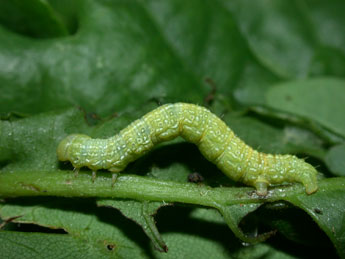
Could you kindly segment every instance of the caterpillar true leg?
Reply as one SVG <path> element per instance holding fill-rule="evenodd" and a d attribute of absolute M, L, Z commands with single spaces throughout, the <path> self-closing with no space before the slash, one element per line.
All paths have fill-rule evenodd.
<path fill-rule="evenodd" d="M 94 182 L 96 178 L 96 172 L 94 169 L 92 172 L 92 182 Z"/>
<path fill-rule="evenodd" d="M 74 173 L 74 176 L 75 178 L 78 177 L 79 172 L 80 168 L 75 168 L 73 169 Z"/>
<path fill-rule="evenodd" d="M 118 173 L 112 173 L 112 183 L 111 187 L 114 187 L 116 181 L 118 177 Z"/>
<path fill-rule="evenodd" d="M 270 184 L 266 181 L 262 179 L 258 179 L 254 184 L 254 186 L 256 189 L 257 195 L 262 196 L 266 196 L 268 191 L 268 185 Z"/>
<path fill-rule="evenodd" d="M 149 151 L 158 143 L 170 140 L 178 136 L 183 137 L 186 141 L 196 144 L 203 155 L 210 161 L 216 164 L 219 169 L 230 178 L 239 181 L 256 188 L 258 195 L 266 195 L 268 186 L 274 184 L 301 182 L 309 195 L 317 190 L 317 172 L 315 168 L 303 160 L 291 155 L 275 155 L 261 153 L 252 149 L 241 140 L 234 133 L 222 120 L 205 108 L 193 104 L 177 103 L 164 105 L 152 111 L 141 118 L 133 122 L 114 136 L 107 139 L 93 139 L 86 135 L 78 134 L 69 135 L 61 141 L 57 149 L 58 159 L 62 161 L 71 161 L 74 167 L 79 168 L 86 166 L 93 170 L 93 180 L 95 179 L 97 169 L 107 169 L 116 173 L 122 171 L 128 164 Z M 113 184 L 116 178 L 113 174 L 112 180 Z"/>
<path fill-rule="evenodd" d="M 113 187 L 114 186 L 116 181 L 118 177 L 118 173 L 122 171 L 125 168 L 113 167 L 108 169 L 110 170 L 108 171 L 112 172 L 112 182 L 111 187 Z"/>

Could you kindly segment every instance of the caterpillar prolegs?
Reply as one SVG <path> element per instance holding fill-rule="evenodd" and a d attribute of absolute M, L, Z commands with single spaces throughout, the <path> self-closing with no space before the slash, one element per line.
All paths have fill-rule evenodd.
<path fill-rule="evenodd" d="M 78 134 L 69 135 L 61 141 L 57 149 L 58 159 L 62 161 L 70 161 L 76 169 L 86 166 L 93 170 L 94 174 L 98 169 L 106 169 L 116 173 L 122 171 L 128 164 L 149 151 L 157 144 L 181 136 L 187 141 L 196 144 L 203 155 L 210 161 L 216 164 L 218 168 L 230 178 L 255 187 L 258 195 L 266 195 L 268 186 L 274 184 L 299 182 L 304 185 L 307 195 L 317 191 L 317 172 L 313 166 L 292 155 L 281 155 L 265 154 L 254 150 L 235 135 L 233 131 L 218 117 L 205 108 L 197 105 L 182 103 L 164 105 L 148 113 L 140 119 L 133 122 L 114 136 L 107 139 L 93 139 L 86 135 Z"/>

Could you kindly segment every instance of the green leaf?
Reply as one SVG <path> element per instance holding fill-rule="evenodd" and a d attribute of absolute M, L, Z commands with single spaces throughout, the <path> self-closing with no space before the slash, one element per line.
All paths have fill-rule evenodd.
<path fill-rule="evenodd" d="M 133 234 L 141 230 L 132 227 L 124 219 L 121 215 L 109 214 L 109 209 L 106 208 L 95 210 L 96 206 L 92 200 L 74 200 L 63 199 L 46 198 L 42 199 L 21 199 L 15 201 L 0 205 L 0 211 L 1 217 L 5 219 L 20 216 L 14 222 L 35 224 L 54 229 L 64 229 L 69 235 L 53 235 L 51 242 L 55 240 L 63 244 L 71 239 L 75 241 L 70 245 L 74 252 L 80 257 L 86 254 L 85 252 L 81 253 L 77 251 L 87 248 L 87 252 L 90 256 L 99 254 L 103 254 L 103 257 L 118 256 L 130 256 L 136 258 L 142 255 L 144 250 L 134 240 L 138 240 Z M 13 253 L 15 248 L 8 245 L 11 239 L 18 240 L 17 244 L 21 247 L 25 247 L 32 252 L 43 249 L 38 242 L 47 236 L 47 234 L 42 235 L 38 234 L 26 235 L 34 243 L 30 245 L 26 244 L 27 240 L 23 240 L 23 234 L 12 233 L 14 234 L 7 234 L 9 240 L 5 243 L 8 253 Z M 128 229 L 134 231 L 130 238 L 118 227 L 113 222 L 120 223 Z M 57 245 L 54 249 L 54 254 L 65 254 L 66 247 Z M 141 236 L 136 233 L 137 238 Z M 77 208 L 74 204 L 78 204 Z"/>
<path fill-rule="evenodd" d="M 237 21 L 242 32 L 246 38 L 250 47 L 254 54 L 260 61 L 264 65 L 279 76 L 287 78 L 304 77 L 308 74 L 308 69 L 312 59 L 313 51 L 313 44 L 314 36 L 312 32 L 310 24 L 306 20 L 305 13 L 300 4 L 296 2 L 277 1 L 273 0 L 263 2 L 263 1 L 238 0 L 229 2 L 224 1 L 225 5 L 229 8 Z"/>
<path fill-rule="evenodd" d="M 342 145 L 337 145 L 332 147 L 328 152 L 325 158 L 325 160 L 326 164 L 333 174 L 340 176 L 345 176 L 345 144 L 340 144 Z"/>
<path fill-rule="evenodd" d="M 60 234 L 27 233 L 22 232 L 0 231 L 0 242 L 1 256 L 4 258 L 52 258 L 56 257 L 65 258 L 109 258 L 111 251 L 107 252 L 93 246 L 90 246 L 88 243 L 68 235 Z"/>
<path fill-rule="evenodd" d="M 181 60 L 164 36 L 160 32 L 159 27 L 153 18 L 140 2 L 80 1 L 77 15 L 79 27 L 75 35 L 71 37 L 40 42 L 22 37 L 7 31 L 0 27 L 0 50 L 6 50 L 7 55 L 1 55 L 0 68 L 1 94 L 0 101 L 0 112 L 17 111 L 31 114 L 76 105 L 80 105 L 89 112 L 94 112 L 103 115 L 108 115 L 127 107 L 140 107 L 152 99 L 162 99 L 166 102 L 176 99 L 201 103 L 209 88 L 203 81 L 204 74 L 200 73 L 195 75 L 185 62 L 189 59 Z M 235 57 L 241 59 L 240 52 Z M 233 51 L 228 51 L 229 55 L 233 55 Z M 225 23 L 224 29 L 230 26 Z M 205 63 L 205 71 L 209 67 Z M 187 6 L 181 5 L 187 11 Z M 223 60 L 228 62 L 232 58 Z M 237 46 L 243 46 L 240 42 Z M 49 84 L 49 90 L 45 87 Z M 167 3 L 169 9 L 171 4 Z M 209 7 L 205 6 L 204 11 Z"/>
<path fill-rule="evenodd" d="M 53 132 L 64 136 L 71 133 L 80 132 L 86 133 L 92 136 L 106 137 L 110 136 L 140 115 L 126 113 L 93 127 L 88 127 L 84 120 L 84 114 L 78 110 L 69 110 L 62 113 L 48 113 L 12 122 L 4 121 L 1 133 L 4 140 L 4 147 L 16 155 L 2 170 L 11 171 L 17 171 L 17 179 L 20 179 L 19 168 L 31 169 L 42 171 L 44 167 L 51 171 L 62 166 L 56 163 L 55 150 L 60 137 L 51 134 Z M 310 147 L 322 149 L 321 144 L 316 138 L 311 137 L 307 134 L 296 134 L 297 142 L 291 133 L 287 135 L 283 134 L 278 130 L 252 118 L 226 116 L 225 120 L 232 125 L 234 130 L 250 144 L 254 146 L 259 146 L 265 150 L 279 152 L 304 151 L 303 147 L 310 143 Z M 155 226 L 152 214 L 162 203 L 153 203 L 134 201 L 116 201 L 110 200 L 110 202 L 100 204 L 116 207 L 127 217 L 131 218 L 141 226 L 157 247 L 165 250 L 166 246 Z M 246 236 L 238 226 L 241 219 L 261 204 L 257 203 L 217 207 L 223 215 L 225 220 L 236 236 L 245 242 L 255 242 L 268 239 L 270 232 L 256 237 Z M 47 193 L 56 188 L 58 182 L 54 179 L 56 173 L 52 172 L 48 175 L 27 173 L 26 180 L 20 181 L 24 188 L 29 188 L 33 190 L 42 190 Z M 158 167 L 153 167 L 148 173 L 151 177 L 171 181 L 186 183 L 188 170 L 179 170 L 184 167 L 170 166 L 166 171 L 158 163 Z M 169 148 L 163 151 L 164 146 L 158 150 L 157 154 L 151 156 L 157 156 L 158 161 L 162 161 L 173 153 L 179 152 L 171 149 L 172 145 L 165 144 Z M 66 173 L 67 178 L 61 182 L 73 188 L 73 182 L 77 183 L 84 178 L 82 174 L 77 179 L 73 179 L 72 173 Z M 29 183 L 28 179 L 41 179 L 43 177 L 54 185 L 41 187 L 34 183 Z M 100 181 L 104 182 L 103 190 L 111 188 L 110 178 L 99 175 L 94 184 Z M 79 188 L 84 188 L 88 193 L 90 180 L 88 175 L 84 184 L 80 183 L 78 189 L 72 191 L 83 196 Z M 221 183 L 225 183 L 220 172 L 208 172 L 211 177 L 217 177 Z M 42 145 L 35 153 L 31 152 L 32 148 L 32 142 L 36 142 L 35 146 L 38 147 L 37 142 L 42 140 Z M 47 167 L 43 164 L 38 168 L 34 168 L 40 163 L 51 160 L 50 164 L 55 163 L 54 167 Z M 150 189 L 146 188 L 141 193 L 129 198 L 145 197 L 145 193 Z M 196 193 L 208 193 L 207 187 L 204 191 L 195 184 Z M 30 160 L 32 165 L 26 164 L 24 160 L 18 158 L 32 156 Z M 117 180 L 115 191 L 119 192 L 122 175 Z M 142 168 L 144 163 L 140 163 L 130 170 L 135 172 L 135 168 Z M 35 129 L 38 124 L 44 125 L 39 132 Z M 200 154 L 196 154 L 195 158 L 200 164 Z M 48 138 L 52 145 L 44 145 Z M 62 172 L 58 172 L 57 177 L 63 177 Z M 123 191 L 128 191 L 128 187 L 124 187 Z M 143 160 L 150 160 L 150 155 Z M 21 142 L 22 149 L 17 148 Z M 193 152 L 198 152 L 195 147 Z M 186 190 L 190 189 L 192 187 L 186 187 Z M 289 145 L 284 143 L 288 140 Z M 50 158 L 41 159 L 46 156 Z M 216 186 L 220 184 L 215 181 Z M 154 188 L 151 183 L 150 188 Z M 252 131 L 253 127 L 257 130 Z M 173 157 L 172 161 L 177 160 Z M 206 165 L 210 163 L 205 161 Z"/>
<path fill-rule="evenodd" d="M 267 104 L 269 107 L 295 115 L 300 116 L 310 121 L 314 121 L 345 138 L 345 121 L 343 118 L 343 112 L 345 109 L 345 81 L 340 79 L 322 78 L 318 79 L 313 79 L 283 83 L 271 89 L 267 93 Z"/>
<path fill-rule="evenodd" d="M 239 116 L 234 116 L 230 114 L 224 117 L 224 119 L 234 132 L 249 145 L 262 152 L 275 153 L 283 153 L 308 154 L 316 157 L 320 159 L 323 159 L 325 155 L 325 151 L 323 147 L 324 142 L 321 139 L 311 132 L 296 126 L 286 125 L 282 125 L 278 128 L 264 123 L 257 119 L 251 117 Z"/>
<path fill-rule="evenodd" d="M 219 208 L 220 213 L 223 215 L 224 219 L 227 223 L 230 228 L 235 234 L 235 235 L 243 241 L 249 243 L 253 243 L 260 242 L 264 241 L 271 236 L 274 232 L 270 232 L 258 235 L 257 233 L 254 233 L 254 235 L 248 235 L 244 234 L 242 230 L 238 227 L 240 222 L 243 218 L 245 216 L 249 213 L 257 209 L 260 205 L 261 204 L 235 204 L 237 205 L 227 206 L 223 206 Z"/>
<path fill-rule="evenodd" d="M 158 215 L 158 220 L 164 239 L 169 245 L 169 252 L 166 254 L 159 254 L 155 251 L 156 258 L 176 258 L 182 255 L 188 258 L 229 258 L 233 257 L 238 258 L 261 258 L 265 257 L 270 258 L 297 258 L 291 255 L 290 257 L 289 252 L 279 250 L 273 245 L 268 243 L 264 243 L 253 245 L 244 244 L 238 241 L 232 234 L 218 211 L 214 209 L 204 208 L 194 208 L 173 206 L 175 207 L 166 207 L 162 209 Z"/>
<path fill-rule="evenodd" d="M 1 154 L 0 159 L 4 164 L 3 170 L 15 170 L 21 168 L 47 170 L 53 170 L 58 168 L 58 162 L 56 158 L 56 148 L 59 141 L 65 136 L 71 133 L 82 132 L 86 130 L 86 124 L 83 118 L 83 113 L 76 109 L 72 109 L 65 112 L 59 112 L 43 114 L 37 116 L 14 121 L 0 121 L 0 148 Z"/>
<path fill-rule="evenodd" d="M 258 229 L 274 229 L 278 235 L 284 236 L 287 240 L 291 240 L 292 242 L 306 246 L 318 246 L 326 248 L 328 246 L 332 246 L 329 241 L 328 237 L 326 235 L 309 216 L 306 212 L 294 206 L 290 203 L 281 201 L 271 203 L 267 203 L 261 206 L 260 208 L 243 219 L 244 222 L 252 222 L 256 224 L 254 230 L 258 231 Z"/>
<path fill-rule="evenodd" d="M 314 25 L 314 31 L 316 34 L 319 41 L 325 46 L 329 46 L 342 52 L 344 58 L 345 50 L 345 42 L 344 27 L 341 25 L 345 23 L 344 10 L 344 2 L 341 0 L 334 0 L 331 2 L 326 3 L 325 1 L 319 0 L 308 0 L 304 2 L 309 11 L 309 16 L 311 21 Z"/>
<path fill-rule="evenodd" d="M 156 201 L 179 202 L 201 205 L 216 208 L 220 211 L 235 234 L 246 242 L 257 242 L 256 238 L 249 238 L 242 234 L 237 227 L 239 220 L 249 212 L 256 208 L 260 202 L 272 202 L 280 200 L 290 201 L 310 214 L 335 244 L 340 256 L 344 248 L 343 244 L 344 232 L 343 223 L 334 228 L 335 222 L 342 222 L 344 203 L 345 178 L 332 178 L 319 181 L 319 191 L 315 194 L 307 195 L 303 186 L 299 184 L 272 188 L 266 198 L 258 197 L 252 188 L 227 188 L 223 187 L 213 188 L 187 183 L 181 183 L 158 180 L 145 177 L 124 175 L 118 178 L 114 188 L 109 183 L 109 177 L 99 176 L 95 182 L 91 182 L 91 176 L 81 175 L 73 181 L 65 172 L 46 172 L 41 175 L 36 173 L 22 172 L 14 174 L 10 172 L 2 172 L 0 176 L 0 196 L 5 197 L 36 196 L 100 197 L 125 198 Z M 54 202 L 50 199 L 42 203 L 42 210 L 35 207 L 23 207 L 22 203 L 28 204 L 27 200 L 4 204 L 0 210 L 0 214 L 3 219 L 15 218 L 15 222 L 21 222 L 26 219 L 31 222 L 39 216 L 40 225 L 63 228 L 68 232 L 75 235 L 84 234 L 83 223 L 87 218 L 78 213 L 75 220 L 80 220 L 72 226 L 69 219 L 73 212 L 69 212 L 65 215 L 61 208 L 66 208 L 65 204 L 57 204 L 51 207 Z M 91 213 L 92 209 L 86 202 L 77 201 L 78 207 L 82 214 Z M 90 239 L 98 240 L 112 234 L 105 232 L 99 236 L 96 232 L 90 231 Z M 40 203 L 34 199 L 30 201 L 34 204 Z M 73 210 L 75 206 L 71 203 L 69 208 Z M 96 223 L 95 228 L 102 228 Z M 265 236 L 258 236 L 261 241 Z M 246 204 L 242 209 L 240 204 Z M 99 222 L 103 227 L 103 220 Z M 327 209 L 327 215 L 323 211 Z M 225 208 L 230 210 L 224 212 Z"/>
<path fill-rule="evenodd" d="M 341 216 L 344 206 L 343 177 L 319 180 L 320 188 L 316 194 L 306 197 L 304 188 L 299 184 L 272 187 L 265 198 L 256 197 L 252 189 L 231 181 L 201 155 L 196 146 L 179 139 L 158 146 L 148 154 L 131 164 L 112 187 L 109 172 L 99 172 L 95 183 L 91 182 L 90 170 L 84 168 L 76 179 L 69 163 L 59 163 L 56 158 L 56 146 L 61 139 L 71 133 L 82 133 L 101 138 L 112 136 L 133 121 L 163 103 L 180 101 L 203 104 L 220 117 L 247 143 L 259 150 L 271 153 L 290 153 L 305 157 L 326 177 L 341 173 L 341 151 L 338 146 L 344 144 L 343 107 L 345 68 L 344 0 L 311 0 L 293 1 L 273 0 L 253 2 L 249 0 L 215 1 L 182 0 L 166 1 L 122 1 L 15 0 L 0 2 L 0 191 L 2 206 L 7 206 L 6 217 L 2 208 L 1 234 L 0 251 L 11 257 L 19 255 L 35 257 L 34 250 L 44 257 L 63 255 L 69 250 L 72 257 L 177 258 L 295 258 L 318 257 L 322 253 L 335 257 L 331 242 L 343 257 L 343 222 Z M 161 208 L 155 218 L 161 237 L 169 248 L 169 252 L 164 254 L 152 248 L 142 229 L 115 210 L 96 206 L 95 201 L 85 197 L 112 199 L 119 198 L 135 202 L 174 202 L 176 206 Z M 286 199 L 308 213 L 304 218 L 314 230 L 322 229 L 331 241 L 321 239 L 311 231 L 298 235 L 299 224 L 290 219 L 284 208 L 279 208 L 275 224 L 267 224 L 263 230 L 255 217 L 265 210 L 268 203 Z M 257 235 L 274 230 L 278 232 L 262 244 L 243 246 L 240 242 L 255 241 Z M 288 85 L 286 91 L 298 101 L 289 107 L 280 92 L 281 85 Z M 201 175 L 205 180 L 196 184 L 186 182 L 190 173 Z M 312 214 L 316 204 L 321 204 L 315 211 L 319 213 L 327 209 L 327 219 Z M 49 251 L 42 240 L 59 244 Z M 301 245 L 301 239 L 314 240 L 310 246 Z M 25 233 L 27 224 L 37 233 Z M 274 106 L 267 99 L 273 92 Z M 319 97 L 328 102 L 321 106 Z M 46 198 L 30 197 L 38 195 L 50 196 Z M 221 207 L 226 223 L 218 211 Z M 309 99 L 318 95 L 317 101 Z M 317 86 L 321 81 L 326 87 Z"/>
<path fill-rule="evenodd" d="M 324 181 L 320 190 L 313 195 L 293 195 L 285 197 L 284 200 L 288 201 L 307 212 L 328 236 L 337 249 L 338 253 L 341 257 L 345 257 L 345 182 L 345 178 L 332 178 Z M 341 184 L 336 184 L 338 180 Z"/>
<path fill-rule="evenodd" d="M 144 231 L 153 243 L 156 249 L 163 252 L 167 252 L 168 248 L 161 236 L 155 224 L 154 216 L 159 208 L 168 204 L 161 202 L 151 202 L 143 201 L 143 202 L 131 200 L 98 200 L 97 203 L 98 206 L 102 206 L 114 208 L 118 209 L 125 216 L 130 219 L 131 219 L 142 227 Z"/>
<path fill-rule="evenodd" d="M 1 3 L 0 14 L 0 24 L 15 32 L 34 38 L 48 38 L 66 36 L 68 35 L 67 29 L 60 18 L 58 13 L 45 1 L 31 0 L 14 0 L 12 1 L 4 1 Z"/>

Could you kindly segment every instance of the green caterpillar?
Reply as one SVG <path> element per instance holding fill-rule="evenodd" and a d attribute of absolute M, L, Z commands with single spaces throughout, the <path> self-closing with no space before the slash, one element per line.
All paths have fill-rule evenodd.
<path fill-rule="evenodd" d="M 299 182 L 304 185 L 307 195 L 317 191 L 317 172 L 314 167 L 304 161 L 292 155 L 281 155 L 265 154 L 254 150 L 235 135 L 233 131 L 218 117 L 205 108 L 196 105 L 183 103 L 164 105 L 150 112 L 141 118 L 135 121 L 116 135 L 107 139 L 93 139 L 86 135 L 76 134 L 70 135 L 61 141 L 57 149 L 58 159 L 62 161 L 70 161 L 76 169 L 86 166 L 93 170 L 93 177 L 98 169 L 106 169 L 115 173 L 122 171 L 128 164 L 149 151 L 157 144 L 181 136 L 187 141 L 197 145 L 203 155 L 210 161 L 217 165 L 220 170 L 232 179 L 255 187 L 258 195 L 266 196 L 268 186 L 272 184 Z"/>

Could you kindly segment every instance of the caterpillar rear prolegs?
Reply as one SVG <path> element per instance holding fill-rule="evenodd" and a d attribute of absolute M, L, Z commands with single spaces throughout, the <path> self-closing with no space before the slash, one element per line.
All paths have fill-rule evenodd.
<path fill-rule="evenodd" d="M 113 137 L 106 139 L 93 139 L 86 135 L 78 134 L 69 135 L 61 141 L 57 149 L 58 159 L 62 161 L 70 161 L 77 170 L 85 165 L 93 171 L 94 178 L 97 170 L 102 169 L 107 169 L 115 174 L 112 181 L 116 181 L 117 173 L 122 171 L 128 164 L 149 151 L 158 143 L 170 140 L 178 136 L 183 137 L 186 141 L 196 144 L 203 155 L 210 161 L 216 164 L 220 170 L 232 179 L 255 187 L 258 195 L 267 195 L 267 189 L 271 184 L 275 184 L 299 182 L 303 184 L 308 194 L 317 191 L 317 170 L 305 161 L 292 155 L 279 155 L 265 154 L 254 150 L 237 137 L 229 127 L 220 119 L 205 108 L 193 104 L 178 103 L 164 105 L 154 110 L 132 123 Z"/>

